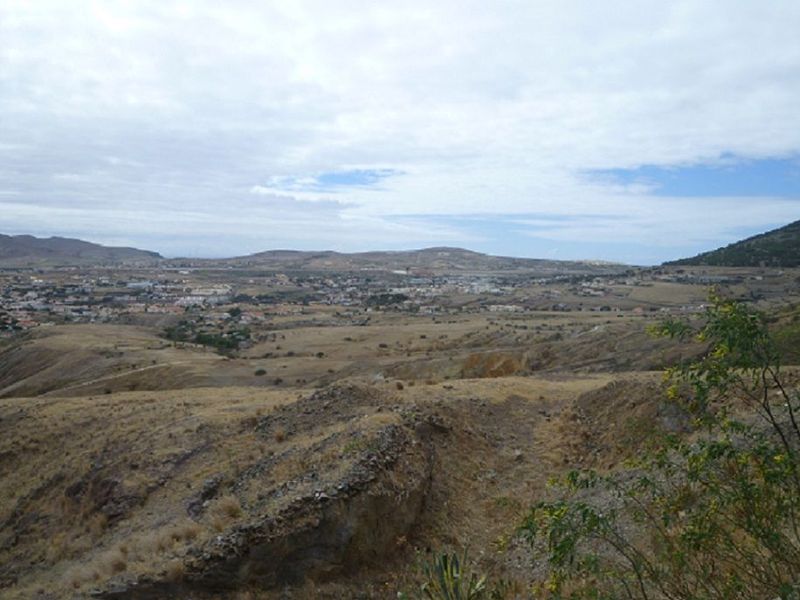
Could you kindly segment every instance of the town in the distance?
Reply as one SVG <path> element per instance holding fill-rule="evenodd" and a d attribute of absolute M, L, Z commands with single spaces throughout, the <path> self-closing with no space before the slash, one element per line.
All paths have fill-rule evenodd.
<path fill-rule="evenodd" d="M 439 376 L 456 377 L 494 367 L 495 358 L 482 368 L 466 368 L 476 351 L 505 352 L 503 371 L 528 372 L 548 366 L 561 369 L 653 366 L 642 321 L 703 311 L 710 287 L 720 288 L 729 295 L 765 306 L 790 305 L 800 298 L 795 254 L 789 250 L 766 261 L 758 259 L 758 249 L 797 228 L 794 223 L 765 238 L 744 241 L 746 266 L 720 266 L 718 255 L 653 267 L 638 267 L 598 261 L 555 261 L 490 256 L 456 248 L 434 248 L 404 252 L 373 252 L 353 254 L 276 250 L 232 259 L 165 259 L 153 252 L 126 248 L 111 248 L 69 238 L 0 237 L 0 336 L 10 341 L 30 330 L 41 344 L 78 330 L 100 335 L 112 325 L 133 326 L 149 339 L 129 362 L 90 380 L 104 383 L 104 389 L 145 389 L 154 383 L 134 377 L 145 360 L 152 369 L 174 370 L 175 357 L 161 357 L 155 348 L 194 356 L 208 352 L 226 357 L 224 380 L 255 385 L 285 385 L 329 382 L 345 372 L 384 377 L 390 372 L 407 371 L 420 359 L 447 358 L 448 366 Z M 0 373 L 0 395 L 18 394 L 21 386 L 38 392 L 35 380 Z M 620 352 L 619 339 L 636 338 L 628 353 Z M 549 350 L 536 359 L 530 357 L 545 341 Z M 716 251 L 736 254 L 739 245 Z M 594 348 L 586 358 L 576 347 Z M 423 378 L 437 377 L 431 368 Z M 243 377 L 256 372 L 270 375 Z"/>
<path fill-rule="evenodd" d="M 746 287 L 748 300 L 790 299 L 797 291 L 790 267 L 777 269 L 762 261 L 743 267 L 715 266 L 715 262 L 642 268 L 598 261 L 555 261 L 492 257 L 456 248 L 431 248 L 417 251 L 359 253 L 271 251 L 236 259 L 164 259 L 155 253 L 126 248 L 111 248 L 63 238 L 38 239 L 30 236 L 0 236 L 0 335 L 8 336 L 33 327 L 69 323 L 156 323 L 168 316 L 179 316 L 188 342 L 205 332 L 214 334 L 207 342 L 233 350 L 248 348 L 260 335 L 256 332 L 274 317 L 292 315 L 318 316 L 342 324 L 362 324 L 366 316 L 384 312 L 414 316 L 498 314 L 530 315 L 541 312 L 610 312 L 621 318 L 656 312 L 689 312 L 701 309 L 708 286 L 731 286 L 741 295 Z"/>

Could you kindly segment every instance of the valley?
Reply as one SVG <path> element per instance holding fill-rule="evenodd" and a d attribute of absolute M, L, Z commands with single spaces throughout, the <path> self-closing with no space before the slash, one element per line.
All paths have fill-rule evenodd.
<path fill-rule="evenodd" d="M 15 267 L 0 271 L 4 327 L 0 345 L 0 596 L 6 598 L 389 598 L 417 586 L 419 560 L 437 551 L 467 549 L 481 569 L 525 589 L 537 576 L 536 562 L 514 533 L 522 511 L 544 493 L 548 479 L 573 468 L 615 469 L 656 431 L 685 432 L 688 420 L 665 400 L 661 370 L 703 352 L 704 345 L 653 338 L 647 328 L 669 317 L 694 319 L 703 313 L 710 286 L 770 313 L 783 332 L 796 328 L 800 273 L 797 269 L 710 267 L 637 268 L 603 265 L 588 273 L 496 272 L 416 273 L 387 270 L 308 272 L 225 266 Z"/>

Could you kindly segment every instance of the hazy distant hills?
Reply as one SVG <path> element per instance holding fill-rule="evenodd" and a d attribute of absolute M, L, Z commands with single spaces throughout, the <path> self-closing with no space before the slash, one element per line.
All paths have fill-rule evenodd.
<path fill-rule="evenodd" d="M 562 261 L 493 256 L 459 248 L 437 247 L 408 251 L 376 251 L 356 253 L 341 253 L 333 251 L 312 252 L 285 250 L 272 250 L 245 256 L 208 262 L 231 266 L 296 271 L 395 271 L 411 274 L 440 273 L 500 272 L 581 273 L 619 271 L 626 268 L 622 265 L 595 261 Z"/>
<path fill-rule="evenodd" d="M 158 253 L 126 247 L 109 247 L 80 240 L 60 237 L 40 238 L 28 235 L 11 236 L 0 234 L 0 265 L 11 266 L 44 265 L 48 266 L 67 265 L 82 265 L 116 263 L 145 262 L 152 263 L 162 258 Z"/>
<path fill-rule="evenodd" d="M 796 267 L 800 265 L 800 221 L 795 221 L 789 225 L 764 233 L 743 240 L 713 251 L 702 253 L 694 257 L 669 262 L 664 264 L 673 265 L 746 266 Z"/>
<path fill-rule="evenodd" d="M 218 259 L 184 258 L 164 259 L 158 253 L 132 248 L 108 247 L 80 240 L 59 237 L 39 238 L 27 235 L 9 236 L 0 234 L 0 266 L 77 266 L 142 263 L 170 267 L 225 268 L 252 268 L 272 271 L 325 272 L 393 271 L 411 275 L 472 273 L 581 274 L 621 272 L 628 266 L 600 261 L 565 261 L 494 256 L 459 248 L 441 247 L 404 251 L 375 251 L 356 253 L 343 253 L 332 251 L 269 250 L 246 256 Z"/>

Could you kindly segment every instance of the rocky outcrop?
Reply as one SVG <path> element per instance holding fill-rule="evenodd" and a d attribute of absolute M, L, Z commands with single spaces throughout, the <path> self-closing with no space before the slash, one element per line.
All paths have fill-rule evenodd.
<path fill-rule="evenodd" d="M 422 507 L 430 474 L 428 461 L 423 447 L 406 427 L 390 426 L 380 432 L 378 447 L 364 455 L 338 484 L 319 488 L 311 494 L 297 498 L 276 515 L 267 515 L 262 520 L 237 527 L 198 552 L 188 566 L 187 580 L 213 590 L 252 584 L 267 588 L 286 583 L 295 583 L 307 578 L 316 580 L 354 568 L 381 556 L 412 527 Z"/>
<path fill-rule="evenodd" d="M 208 504 L 217 494 L 224 479 L 222 475 L 218 474 L 204 481 L 200 491 L 189 500 L 186 505 L 186 509 L 188 516 L 195 519 L 199 517 L 204 511 Z"/>
<path fill-rule="evenodd" d="M 359 432 L 334 431 L 304 448 L 291 447 L 281 454 L 269 456 L 244 470 L 230 486 L 230 493 L 242 499 L 244 515 L 233 526 L 188 552 L 181 582 L 168 581 L 166 577 L 141 579 L 96 593 L 96 597 L 108 599 L 146 600 L 167 597 L 200 597 L 204 594 L 246 587 L 270 589 L 307 580 L 322 581 L 377 562 L 393 551 L 399 539 L 410 533 L 424 508 L 433 470 L 433 436 L 445 434 L 448 426 L 436 415 L 391 404 L 366 387 L 335 386 L 275 411 L 255 426 L 262 435 L 273 436 L 277 427 L 288 436 L 315 435 L 333 423 L 378 415 L 379 424 L 366 440 Z M 344 466 L 334 478 L 310 467 L 289 481 L 271 484 L 270 473 L 286 462 L 333 452 L 338 452 Z M 212 478 L 188 504 L 191 511 L 202 512 L 202 504 L 218 492 L 222 479 Z"/>

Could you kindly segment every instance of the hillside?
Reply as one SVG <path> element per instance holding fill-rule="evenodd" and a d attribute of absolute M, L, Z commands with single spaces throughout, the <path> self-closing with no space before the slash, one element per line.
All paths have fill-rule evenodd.
<path fill-rule="evenodd" d="M 226 600 L 296 598 L 389 598 L 411 585 L 415 556 L 426 548 L 472 545 L 485 568 L 525 579 L 533 572 L 529 552 L 499 553 L 491 549 L 524 505 L 543 491 L 549 476 L 574 466 L 596 464 L 595 448 L 602 449 L 605 460 L 614 462 L 641 442 L 629 420 L 644 419 L 653 427 L 672 427 L 670 415 L 659 404 L 654 375 L 642 374 L 611 385 L 609 377 L 473 380 L 397 390 L 390 382 L 343 381 L 323 389 L 295 392 L 238 388 L 116 393 L 99 397 L 0 399 L 0 479 L 8 493 L 0 496 L 0 595 L 8 599 L 89 597 L 107 599 L 195 598 Z M 585 424 L 599 401 L 611 426 L 595 439 Z"/>
<path fill-rule="evenodd" d="M 109 247 L 81 240 L 61 237 L 39 238 L 28 235 L 11 236 L 0 234 L 0 264 L 7 266 L 40 265 L 84 265 L 100 263 L 109 263 L 152 262 L 161 258 L 159 253 L 125 247 Z"/>
<path fill-rule="evenodd" d="M 495 273 L 508 273 L 519 272 L 547 274 L 555 272 L 568 274 L 618 272 L 625 269 L 623 265 L 593 261 L 563 261 L 494 256 L 459 248 L 434 247 L 424 249 L 404 251 L 375 251 L 356 253 L 343 253 L 332 251 L 318 251 L 270 250 L 246 256 L 215 260 L 200 261 L 206 266 L 254 267 L 271 270 L 300 271 L 362 271 L 366 270 L 391 271 L 426 274 L 490 272 Z M 185 264 L 187 259 L 175 259 L 174 263 Z"/>
<path fill-rule="evenodd" d="M 665 265 L 677 265 L 742 266 L 766 266 L 786 268 L 800 266 L 800 221 L 795 221 L 789 225 L 764 233 L 743 240 L 713 251 L 702 253 L 694 257 L 668 262 Z"/>
<path fill-rule="evenodd" d="M 524 329 L 495 324 L 484 318 L 462 319 L 446 323 L 400 321 L 396 318 L 375 316 L 369 326 L 313 322 L 287 323 L 234 356 L 222 356 L 209 348 L 190 343 L 174 344 L 145 327 L 107 324 L 69 324 L 37 328 L 19 339 L 0 344 L 0 398 L 46 396 L 90 396 L 123 391 L 154 391 L 206 387 L 302 388 L 329 384 L 348 376 L 421 382 L 572 371 L 588 373 L 652 370 L 686 357 L 687 353 L 665 339 L 652 339 L 636 319 L 609 322 L 600 312 L 576 322 L 565 317 L 537 325 L 514 321 Z"/>

